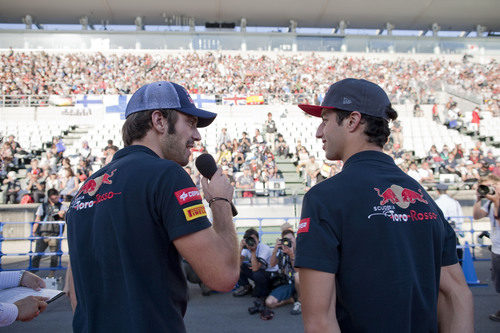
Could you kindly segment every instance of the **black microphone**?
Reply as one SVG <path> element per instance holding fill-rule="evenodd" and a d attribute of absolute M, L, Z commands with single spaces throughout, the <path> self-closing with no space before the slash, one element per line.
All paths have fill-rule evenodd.
<path fill-rule="evenodd" d="M 218 168 L 214 159 L 211 154 L 205 153 L 203 154 L 202 154 L 195 160 L 195 164 L 200 173 L 206 178 L 210 180 L 216 172 Z M 235 217 L 238 213 L 238 212 L 236 208 L 232 202 L 230 202 L 233 217 L 234 215 Z"/>

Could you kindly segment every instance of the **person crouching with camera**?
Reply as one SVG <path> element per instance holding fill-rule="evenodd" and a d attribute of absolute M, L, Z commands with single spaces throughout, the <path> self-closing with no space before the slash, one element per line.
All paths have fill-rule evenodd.
<path fill-rule="evenodd" d="M 278 265 L 278 271 L 276 277 L 271 280 L 272 286 L 272 290 L 270 294 L 266 299 L 266 304 L 270 309 L 291 303 L 295 303 L 290 313 L 293 315 L 297 315 L 301 314 L 301 304 L 298 300 L 298 285 L 299 281 L 298 274 L 294 269 L 294 265 L 296 246 L 296 241 L 294 232 L 289 229 L 284 229 L 281 234 L 281 239 L 277 239 L 270 261 L 270 265 Z"/>
<path fill-rule="evenodd" d="M 473 206 L 473 219 L 480 219 L 488 216 L 492 227 L 491 228 L 490 238 L 492 243 L 491 252 L 492 250 L 492 280 L 494 284 L 496 292 L 500 294 L 500 177 L 493 175 L 488 175 L 480 180 L 476 195 L 477 195 L 477 199 Z M 494 321 L 500 321 L 500 309 L 497 312 L 490 315 L 489 318 Z M 486 199 L 484 204 L 482 204 L 483 199 Z"/>
<path fill-rule="evenodd" d="M 264 311 L 264 299 L 269 293 L 269 289 L 271 278 L 271 273 L 277 271 L 278 267 L 270 265 L 270 259 L 272 252 L 271 248 L 267 245 L 259 242 L 259 234 L 255 229 L 251 228 L 246 230 L 243 238 L 240 243 L 241 262 L 240 271 L 240 277 L 238 282 L 239 288 L 232 295 L 238 297 L 244 296 L 250 293 L 258 299 L 254 302 L 254 306 L 249 308 L 249 312 L 252 314 Z M 248 281 L 253 280 L 255 286 L 252 293 L 252 287 Z"/>

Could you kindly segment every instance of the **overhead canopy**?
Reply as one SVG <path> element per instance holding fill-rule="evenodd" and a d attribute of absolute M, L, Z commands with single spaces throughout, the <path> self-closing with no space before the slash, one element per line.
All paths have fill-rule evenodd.
<path fill-rule="evenodd" d="M 194 17 L 196 25 L 203 25 L 207 22 L 233 22 L 239 25 L 242 17 L 247 18 L 247 26 L 287 27 L 291 19 L 297 21 L 299 27 L 334 28 L 343 20 L 352 28 L 384 28 L 386 22 L 390 22 L 397 29 L 428 30 L 434 22 L 439 24 L 442 30 L 474 30 L 477 25 L 486 26 L 489 31 L 500 31 L 500 1 L 496 0 L 313 0 L 302 1 L 294 0 L 195 0 L 173 1 L 143 0 L 138 1 L 124 0 L 0 0 L 0 23 L 22 23 L 22 18 L 28 14 L 32 16 L 34 24 L 78 24 L 81 17 L 87 16 L 90 24 L 98 24 L 108 20 L 110 24 L 133 25 L 136 17 L 142 16 L 144 25 L 165 25 L 165 18 L 174 16 Z"/>

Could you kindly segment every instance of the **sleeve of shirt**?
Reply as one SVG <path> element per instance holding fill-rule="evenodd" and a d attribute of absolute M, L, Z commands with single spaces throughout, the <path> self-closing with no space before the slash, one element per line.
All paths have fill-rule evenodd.
<path fill-rule="evenodd" d="M 308 268 L 334 274 L 338 271 L 340 253 L 339 250 L 340 243 L 338 231 L 334 230 L 335 226 L 338 221 L 334 221 L 336 217 L 330 216 L 329 210 L 323 205 L 323 201 L 313 196 L 308 192 L 304 198 L 300 222 L 297 234 L 297 253 L 295 261 L 295 267 Z"/>
<path fill-rule="evenodd" d="M 444 240 L 442 256 L 442 261 L 441 266 L 447 266 L 452 265 L 457 263 L 458 261 L 456 250 L 456 236 L 455 232 L 449 223 L 448 224 L 441 213 L 440 215 L 443 221 L 444 229 Z"/>
<path fill-rule="evenodd" d="M 11 325 L 16 319 L 18 315 L 18 309 L 16 305 L 14 304 L 4 303 L 0 303 L 0 327 L 3 327 Z"/>
<path fill-rule="evenodd" d="M 36 216 L 40 216 L 40 218 L 43 214 L 43 204 L 42 204 L 40 205 L 39 205 L 37 209 L 35 214 Z"/>
<path fill-rule="evenodd" d="M 24 271 L 3 271 L 1 272 L 0 273 L 0 290 L 19 286 Z"/>
<path fill-rule="evenodd" d="M 168 170 L 169 174 L 168 181 L 161 190 L 166 192 L 163 196 L 163 201 L 161 204 L 161 211 L 163 224 L 172 240 L 176 239 L 182 236 L 196 232 L 207 228 L 211 226 L 199 191 L 193 182 L 190 176 L 186 173 L 182 167 L 176 165 Z"/>

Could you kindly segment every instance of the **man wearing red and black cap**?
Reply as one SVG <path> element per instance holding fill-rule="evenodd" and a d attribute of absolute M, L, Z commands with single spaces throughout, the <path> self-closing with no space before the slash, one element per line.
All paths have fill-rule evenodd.
<path fill-rule="evenodd" d="M 112 161 L 88 179 L 75 197 L 67 214 L 69 248 L 77 298 L 73 327 L 75 332 L 185 332 L 183 320 L 187 303 L 186 281 L 181 266 L 181 256 L 187 260 L 204 283 L 213 290 L 228 291 L 232 289 L 239 277 L 238 243 L 232 219 L 231 205 L 233 189 L 219 168 L 209 182 L 203 178 L 202 183 L 206 200 L 217 199 L 212 202 L 213 227 L 209 221 L 199 191 L 183 168 L 188 162 L 194 143 L 201 139 L 198 127 L 208 126 L 215 118 L 216 114 L 196 108 L 190 96 L 184 88 L 174 83 L 163 81 L 146 85 L 135 92 L 127 105 L 122 133 L 125 147 L 114 154 Z"/>
<path fill-rule="evenodd" d="M 390 133 L 389 122 L 397 117 L 385 92 L 377 85 L 366 80 L 346 79 L 334 84 L 330 87 L 321 106 L 298 105 L 307 113 L 322 119 L 315 136 L 322 140 L 327 160 L 343 160 L 344 166 L 340 173 L 318 184 L 308 191 L 304 198 L 297 239 L 297 253 L 295 266 L 300 268 L 300 284 L 305 332 L 435 332 L 439 330 L 457 332 L 473 332 L 472 296 L 457 261 L 455 235 L 439 208 L 420 185 L 396 166 L 392 158 L 381 151 Z"/>

